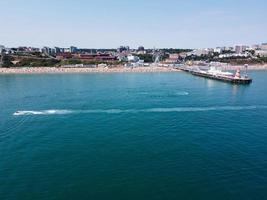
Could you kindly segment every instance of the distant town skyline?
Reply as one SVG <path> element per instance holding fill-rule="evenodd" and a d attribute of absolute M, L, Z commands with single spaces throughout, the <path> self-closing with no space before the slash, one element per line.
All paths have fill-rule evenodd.
<path fill-rule="evenodd" d="M 267 42 L 266 31 L 267 33 L 267 23 L 265 19 L 265 13 L 267 6 L 267 2 L 263 0 L 245 1 L 238 0 L 234 1 L 227 0 L 214 2 L 210 0 L 197 1 L 195 0 L 185 1 L 167 0 L 163 2 L 159 0 L 150 0 L 122 1 L 124 0 L 111 1 L 105 0 L 97 1 L 75 0 L 77 1 L 63 0 L 54 1 L 50 0 L 43 1 L 29 0 L 25 2 L 18 0 L 0 1 L 1 12 L 0 13 L 0 44 L 11 47 L 16 46 L 33 46 L 37 47 L 48 46 L 58 46 L 63 47 L 76 46 L 82 48 L 116 48 L 121 45 L 126 45 L 136 49 L 139 45 L 148 48 L 204 48 L 222 46 L 232 46 L 240 44 L 250 45 Z"/>

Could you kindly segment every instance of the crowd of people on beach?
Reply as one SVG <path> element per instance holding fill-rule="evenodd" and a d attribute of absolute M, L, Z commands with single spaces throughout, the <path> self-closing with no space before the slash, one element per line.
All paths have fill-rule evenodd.
<path fill-rule="evenodd" d="M 129 67 L 123 67 L 120 66 L 116 67 L 108 68 L 110 67 L 87 68 L 79 68 L 77 67 L 73 68 L 53 67 L 33 67 L 13 68 L 0 68 L 0 74 L 24 74 L 53 73 L 116 73 L 133 72 L 137 73 L 156 72 L 166 72 L 177 71 L 177 69 L 170 68 L 164 67 L 137 67 L 133 68 Z"/>
<path fill-rule="evenodd" d="M 82 68 L 76 67 L 71 68 L 57 67 L 31 67 L 9 68 L 0 68 L 0 74 L 32 74 L 53 73 L 126 73 L 131 72 L 135 73 L 160 72 L 174 72 L 181 71 L 176 68 L 158 66 L 138 67 L 130 67 L 119 66 L 115 67 L 106 67 L 88 68 L 80 67 Z M 267 65 L 250 65 L 248 69 L 249 70 L 267 70 Z M 235 70 L 239 69 L 243 70 L 244 66 L 227 66 L 227 70 Z"/>

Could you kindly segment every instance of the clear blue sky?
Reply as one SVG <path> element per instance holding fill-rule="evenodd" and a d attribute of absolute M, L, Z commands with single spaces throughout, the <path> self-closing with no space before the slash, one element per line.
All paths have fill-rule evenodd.
<path fill-rule="evenodd" d="M 66 47 L 72 45 L 80 47 L 97 48 L 115 48 L 120 45 L 128 45 L 132 47 L 143 45 L 148 48 L 155 47 L 192 48 L 211 47 L 240 44 L 252 44 L 256 43 L 267 42 L 267 0 L 222 0 L 220 1 L 212 0 L 97 0 L 2 0 L 0 2 L 0 44 L 8 46 L 59 46 Z"/>

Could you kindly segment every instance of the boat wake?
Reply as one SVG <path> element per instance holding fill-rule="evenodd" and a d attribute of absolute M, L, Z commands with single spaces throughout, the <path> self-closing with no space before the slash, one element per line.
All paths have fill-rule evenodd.
<path fill-rule="evenodd" d="M 64 115 L 73 113 L 73 111 L 69 110 L 44 110 L 42 111 L 18 111 L 13 114 L 14 116 L 29 115 Z"/>
<path fill-rule="evenodd" d="M 16 116 L 35 115 L 61 115 L 82 114 L 111 114 L 132 113 L 162 113 L 183 112 L 199 112 L 220 111 L 235 111 L 250 110 L 263 109 L 267 109 L 267 106 L 222 106 L 220 107 L 186 107 L 164 108 L 160 108 L 138 109 L 106 109 L 84 110 L 50 110 L 28 111 L 17 111 L 12 115 Z"/>

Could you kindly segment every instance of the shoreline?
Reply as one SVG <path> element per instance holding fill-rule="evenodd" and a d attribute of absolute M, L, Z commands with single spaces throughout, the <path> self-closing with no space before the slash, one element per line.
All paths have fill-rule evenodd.
<path fill-rule="evenodd" d="M 21 68 L 0 68 L 0 75 L 7 74 L 61 74 L 82 73 L 147 73 L 168 72 L 178 72 L 181 70 L 171 68 L 163 67 L 142 67 L 130 68 L 122 67 L 104 68 L 100 67 L 96 68 L 80 68 L 72 67 L 74 68 L 53 67 L 25 67 Z"/>
<path fill-rule="evenodd" d="M 11 74 L 56 74 L 89 73 L 155 73 L 176 72 L 180 72 L 181 70 L 173 68 L 160 66 L 138 67 L 133 68 L 120 66 L 116 66 L 118 67 L 113 67 L 107 68 L 109 67 L 88 68 L 84 68 L 74 67 L 70 68 L 58 67 L 32 67 L 10 68 L 0 68 L 0 75 Z M 266 64 L 264 65 L 250 65 L 248 69 L 248 71 L 262 71 L 267 70 L 267 66 Z M 224 70 L 235 70 L 240 69 L 245 71 L 244 66 L 226 66 L 221 68 Z"/>

